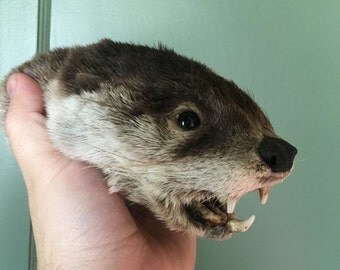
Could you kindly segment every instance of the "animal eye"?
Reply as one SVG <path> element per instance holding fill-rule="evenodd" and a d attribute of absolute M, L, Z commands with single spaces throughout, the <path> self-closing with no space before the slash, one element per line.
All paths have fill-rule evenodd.
<path fill-rule="evenodd" d="M 196 128 L 200 125 L 200 119 L 198 115 L 194 112 L 190 111 L 185 111 L 178 115 L 177 120 L 178 124 L 182 129 L 187 131 L 192 130 Z"/>

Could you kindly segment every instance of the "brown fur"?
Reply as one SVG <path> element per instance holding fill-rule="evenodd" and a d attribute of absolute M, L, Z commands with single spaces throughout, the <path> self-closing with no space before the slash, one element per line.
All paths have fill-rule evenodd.
<path fill-rule="evenodd" d="M 268 119 L 256 103 L 234 83 L 219 76 L 202 64 L 179 55 L 161 45 L 158 49 L 144 46 L 118 43 L 107 40 L 88 46 L 59 49 L 40 55 L 10 72 L 24 72 L 38 81 L 44 90 L 50 137 L 55 146 L 63 153 L 72 158 L 85 161 L 101 170 L 107 177 L 108 185 L 112 192 L 120 192 L 131 202 L 141 204 L 150 210 L 172 230 L 187 230 L 199 235 L 222 239 L 228 237 L 233 232 L 226 222 L 232 219 L 231 215 L 224 216 L 222 224 L 207 222 L 200 207 L 190 207 L 196 204 L 201 204 L 212 199 L 224 206 L 232 200 L 237 200 L 247 192 L 269 187 L 281 181 L 290 173 L 291 165 L 285 172 L 273 172 L 259 154 L 258 149 L 264 137 L 277 137 Z M 178 124 L 178 115 L 185 111 L 193 111 L 200 117 L 200 126 L 193 130 L 183 130 Z M 8 99 L 5 88 L 7 76 L 0 87 L 0 112 L 3 118 L 8 106 Z M 211 215 L 216 219 L 218 215 Z"/>

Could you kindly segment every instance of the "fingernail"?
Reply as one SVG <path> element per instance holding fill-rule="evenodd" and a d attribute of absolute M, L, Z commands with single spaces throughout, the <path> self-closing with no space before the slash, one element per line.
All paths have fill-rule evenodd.
<path fill-rule="evenodd" d="M 9 97 L 13 97 L 14 94 L 16 90 L 17 86 L 17 80 L 16 76 L 12 76 L 9 80 L 7 84 L 7 89 Z"/>

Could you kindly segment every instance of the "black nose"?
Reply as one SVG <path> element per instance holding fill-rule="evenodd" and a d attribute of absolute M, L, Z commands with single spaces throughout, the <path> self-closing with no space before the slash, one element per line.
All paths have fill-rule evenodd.
<path fill-rule="evenodd" d="M 278 138 L 270 137 L 265 136 L 259 146 L 258 150 L 260 155 L 265 163 L 270 167 L 273 172 L 283 172 L 288 171 L 292 168 L 294 158 L 297 153 L 297 149 L 293 146 L 287 142 L 283 140 Z"/>

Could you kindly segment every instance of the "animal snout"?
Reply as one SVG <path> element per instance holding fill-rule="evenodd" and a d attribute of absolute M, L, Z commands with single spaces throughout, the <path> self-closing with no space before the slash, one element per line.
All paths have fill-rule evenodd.
<path fill-rule="evenodd" d="M 284 172 L 288 171 L 292 168 L 295 155 L 297 154 L 297 149 L 286 141 L 282 139 L 271 137 L 265 136 L 258 147 L 258 151 L 261 157 L 266 164 L 271 168 L 272 172 Z"/>

